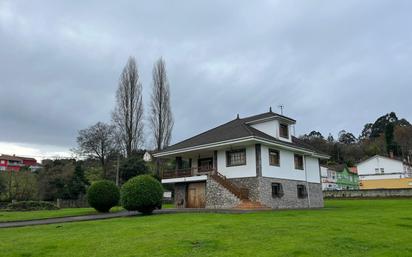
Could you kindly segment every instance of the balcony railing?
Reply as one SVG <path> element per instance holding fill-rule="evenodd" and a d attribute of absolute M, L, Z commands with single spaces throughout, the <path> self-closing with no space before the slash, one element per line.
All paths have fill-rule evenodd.
<path fill-rule="evenodd" d="M 164 170 L 162 174 L 162 178 L 165 179 L 175 178 L 188 177 L 194 176 L 209 175 L 213 174 L 216 170 L 212 167 L 195 167 L 191 168 L 178 169 L 170 170 Z"/>

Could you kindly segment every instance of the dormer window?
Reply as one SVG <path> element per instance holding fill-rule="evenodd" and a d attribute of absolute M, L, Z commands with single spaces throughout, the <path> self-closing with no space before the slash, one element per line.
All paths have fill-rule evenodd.
<path fill-rule="evenodd" d="M 289 137 L 288 125 L 286 124 L 282 124 L 282 122 L 279 126 L 279 133 L 280 137 L 286 138 L 290 138 Z"/>

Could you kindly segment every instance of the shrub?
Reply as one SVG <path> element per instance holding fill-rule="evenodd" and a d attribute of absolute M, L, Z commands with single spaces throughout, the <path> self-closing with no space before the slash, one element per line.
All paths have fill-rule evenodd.
<path fill-rule="evenodd" d="M 136 210 L 145 214 L 151 214 L 156 207 L 161 206 L 163 195 L 163 188 L 160 182 L 158 181 L 150 175 L 141 175 L 131 179 L 124 184 L 121 189 L 121 198 L 122 206 L 129 211 Z"/>
<path fill-rule="evenodd" d="M 7 209 L 11 211 L 24 211 L 43 210 L 55 210 L 59 209 L 57 206 L 52 203 L 43 201 L 21 201 L 17 202 L 8 204 Z"/>
<path fill-rule="evenodd" d="M 115 184 L 111 181 L 106 180 L 102 180 L 94 183 L 88 188 L 87 195 L 88 203 L 99 212 L 107 212 L 114 206 L 118 204 L 120 196 L 119 190 Z"/>

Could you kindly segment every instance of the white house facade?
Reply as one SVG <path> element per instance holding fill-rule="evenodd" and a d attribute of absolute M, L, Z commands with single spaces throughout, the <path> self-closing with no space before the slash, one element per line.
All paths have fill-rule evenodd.
<path fill-rule="evenodd" d="M 357 164 L 357 168 L 362 189 L 387 188 L 412 188 L 412 169 L 411 165 L 401 160 L 396 159 L 384 156 L 376 155 Z"/>
<path fill-rule="evenodd" d="M 337 179 L 337 174 L 335 170 L 334 170 L 329 167 L 321 166 L 321 175 L 322 189 L 323 191 L 330 190 L 338 190 Z"/>
<path fill-rule="evenodd" d="M 317 151 L 291 135 L 291 127 L 295 125 L 296 121 L 290 118 L 269 111 L 269 112 L 245 118 L 237 118 L 222 125 L 166 148 L 162 151 L 154 154 L 155 158 L 173 158 L 177 161 L 175 169 L 162 171 L 162 183 L 173 184 L 175 189 L 174 198 L 177 207 L 186 208 L 315 208 L 323 206 L 323 201 L 320 172 L 319 159 L 329 157 Z"/>

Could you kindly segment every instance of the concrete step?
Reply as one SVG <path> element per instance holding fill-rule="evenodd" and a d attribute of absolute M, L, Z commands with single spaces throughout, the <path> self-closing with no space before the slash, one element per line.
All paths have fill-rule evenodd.
<path fill-rule="evenodd" d="M 242 200 L 240 204 L 234 208 L 237 209 L 245 209 L 243 210 L 250 209 L 265 209 L 270 210 L 270 208 L 260 203 L 260 202 L 248 200 Z"/>

